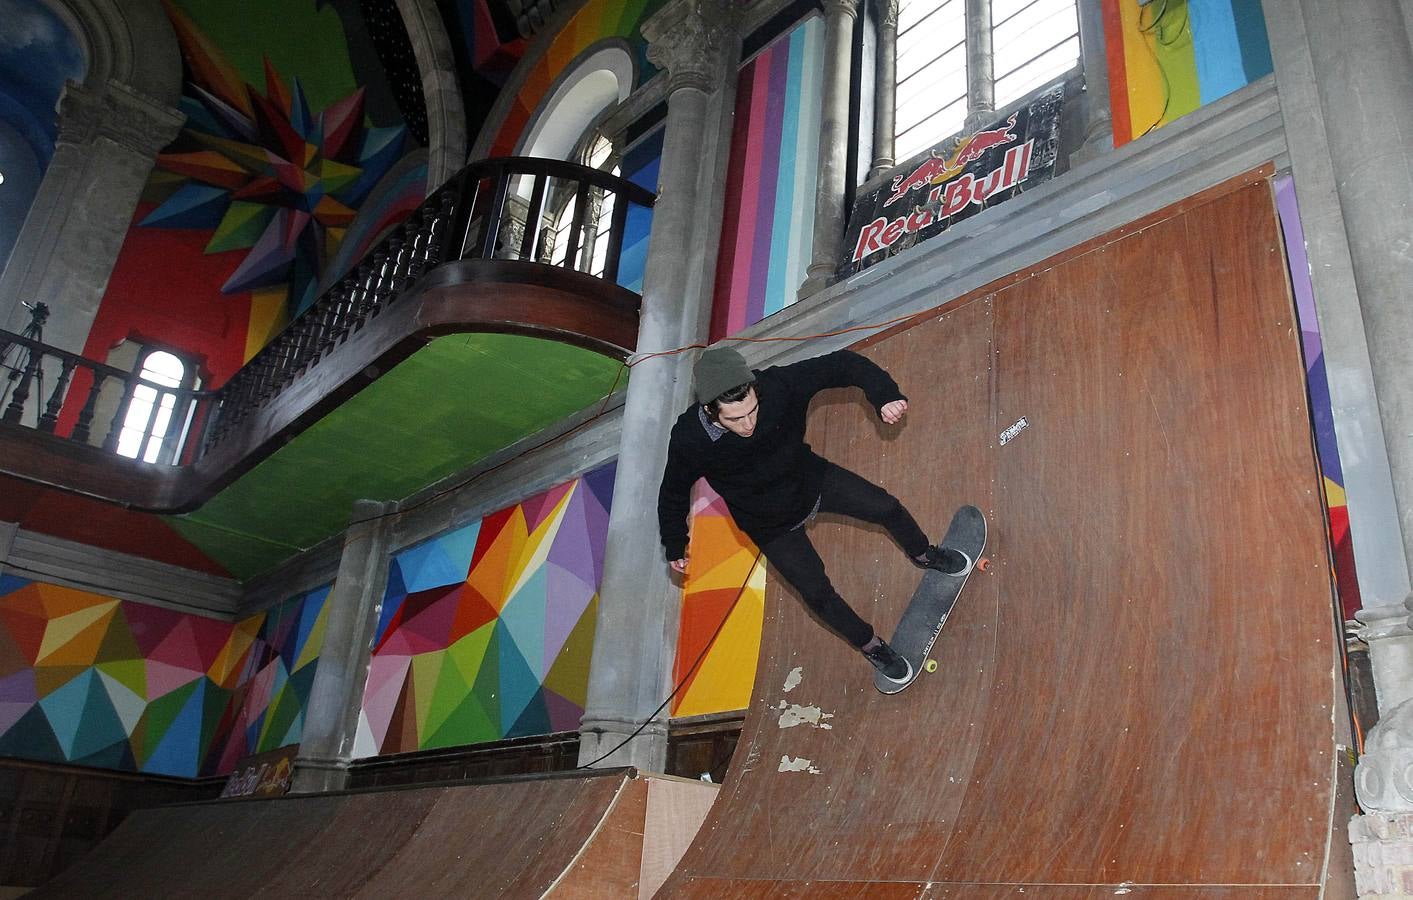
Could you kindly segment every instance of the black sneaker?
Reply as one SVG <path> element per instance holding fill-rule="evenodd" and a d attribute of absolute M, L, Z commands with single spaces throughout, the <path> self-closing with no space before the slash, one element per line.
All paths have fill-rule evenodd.
<path fill-rule="evenodd" d="M 919 568 L 934 569 L 950 576 L 959 576 L 967 574 L 973 566 L 973 560 L 963 552 L 950 547 L 929 546 L 923 555 L 923 559 L 910 558 L 914 565 Z"/>
<path fill-rule="evenodd" d="M 907 684 L 911 679 L 913 672 L 911 664 L 897 653 L 885 642 L 880 639 L 877 647 L 871 651 L 862 651 L 867 660 L 890 681 L 896 684 Z"/>

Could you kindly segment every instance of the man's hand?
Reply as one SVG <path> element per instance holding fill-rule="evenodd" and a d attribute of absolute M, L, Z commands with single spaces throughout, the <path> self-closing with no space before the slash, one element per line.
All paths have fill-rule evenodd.
<path fill-rule="evenodd" d="M 887 424 L 895 424 L 902 420 L 908 408 L 907 400 L 895 400 L 884 405 L 880 410 L 880 417 Z"/>
<path fill-rule="evenodd" d="M 687 560 L 685 557 L 680 559 L 671 561 L 669 566 L 676 572 L 685 575 L 687 568 Z"/>

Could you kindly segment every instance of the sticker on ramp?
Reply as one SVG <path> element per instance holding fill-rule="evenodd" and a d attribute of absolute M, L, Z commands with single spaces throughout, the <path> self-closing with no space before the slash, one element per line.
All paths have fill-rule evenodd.
<path fill-rule="evenodd" d="M 1028 427 L 1028 420 L 1024 416 L 1001 432 L 999 436 L 999 442 L 1002 447 L 1016 438 L 1022 431 Z"/>

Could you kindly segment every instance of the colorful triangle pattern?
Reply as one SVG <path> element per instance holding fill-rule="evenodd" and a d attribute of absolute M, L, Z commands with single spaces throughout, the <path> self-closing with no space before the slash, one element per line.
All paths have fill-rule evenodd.
<path fill-rule="evenodd" d="M 611 464 L 400 552 L 393 557 L 362 708 L 356 753 L 365 756 L 460 745 L 577 728 L 585 700 L 614 471 Z"/>
<path fill-rule="evenodd" d="M 241 622 L 227 622 L 6 575 L 0 579 L 0 755 L 187 777 L 227 773 L 241 757 L 298 741 L 323 638 L 330 588 L 324 587 L 291 598 Z"/>

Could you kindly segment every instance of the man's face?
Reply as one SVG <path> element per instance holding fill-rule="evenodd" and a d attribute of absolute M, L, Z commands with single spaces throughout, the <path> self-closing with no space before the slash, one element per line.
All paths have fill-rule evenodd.
<path fill-rule="evenodd" d="M 726 402 L 719 404 L 717 420 L 720 425 L 738 436 L 749 437 L 753 434 L 757 423 L 758 407 L 758 397 L 753 387 L 744 399 L 734 402 Z"/>

